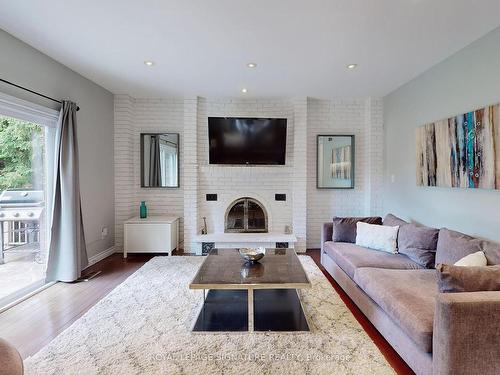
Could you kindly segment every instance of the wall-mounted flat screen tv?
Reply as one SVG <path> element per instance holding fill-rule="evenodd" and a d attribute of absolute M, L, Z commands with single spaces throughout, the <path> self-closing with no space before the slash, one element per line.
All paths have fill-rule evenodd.
<path fill-rule="evenodd" d="M 285 165 L 287 130 L 287 120 L 280 118 L 241 118 L 219 117 L 208 117 L 208 124 L 209 146 L 209 164 L 257 165 Z"/>

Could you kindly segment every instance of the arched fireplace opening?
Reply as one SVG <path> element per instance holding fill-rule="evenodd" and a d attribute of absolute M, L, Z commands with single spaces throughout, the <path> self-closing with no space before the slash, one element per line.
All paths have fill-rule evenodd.
<path fill-rule="evenodd" d="M 225 215 L 225 233 L 264 233 L 268 232 L 268 218 L 267 213 L 263 205 L 258 200 L 248 197 L 242 197 L 232 202 L 227 209 Z"/>

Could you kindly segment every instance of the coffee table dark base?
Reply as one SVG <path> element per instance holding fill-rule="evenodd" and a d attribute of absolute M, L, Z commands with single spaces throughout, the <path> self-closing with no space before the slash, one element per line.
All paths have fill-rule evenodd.
<path fill-rule="evenodd" d="M 193 331 L 248 331 L 248 325 L 247 290 L 209 290 L 205 298 L 204 304 L 200 312 Z"/>
<path fill-rule="evenodd" d="M 296 290 L 292 289 L 254 289 L 254 331 L 310 331 Z M 205 301 L 192 331 L 248 331 L 248 290 L 212 290 L 207 293 Z"/>

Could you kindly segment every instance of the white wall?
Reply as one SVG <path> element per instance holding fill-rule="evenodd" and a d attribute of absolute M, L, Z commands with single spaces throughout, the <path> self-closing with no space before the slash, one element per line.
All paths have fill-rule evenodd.
<path fill-rule="evenodd" d="M 231 202 L 238 198 L 246 196 L 256 198 L 264 204 L 270 215 L 268 224 L 269 231 L 284 232 L 285 225 L 292 225 L 292 215 L 291 198 L 292 188 L 289 182 L 292 178 L 293 158 L 293 141 L 294 119 L 292 102 L 288 100 L 255 100 L 203 99 L 204 103 L 200 110 L 201 117 L 198 123 L 198 160 L 199 170 L 198 174 L 199 182 L 198 188 L 199 196 L 199 213 L 200 217 L 206 216 L 210 232 L 224 232 L 224 219 L 225 210 Z M 248 167 L 209 165 L 208 160 L 208 117 L 254 117 L 287 118 L 287 139 L 286 166 L 252 166 Z M 207 202 L 205 195 L 209 193 L 218 193 L 218 202 Z M 274 193 L 286 193 L 288 200 L 284 202 L 275 201 Z"/>
<path fill-rule="evenodd" d="M 407 219 L 412 219 L 436 227 L 444 226 L 470 234 L 500 241 L 500 190 L 433 188 L 416 187 L 415 128 L 424 124 L 459 114 L 491 104 L 500 102 L 500 27 L 429 70 L 384 98 L 386 160 L 385 187 L 384 191 L 386 212 L 393 212 Z M 395 180 L 392 184 L 391 175 Z"/>
<path fill-rule="evenodd" d="M 286 225 L 291 225 L 299 240 L 298 249 L 319 247 L 319 235 L 322 222 L 330 221 L 333 215 L 362 215 L 379 213 L 381 206 L 381 178 L 374 175 L 382 173 L 382 101 L 373 99 L 358 99 L 327 101 L 303 98 L 261 99 L 223 98 L 147 99 L 135 99 L 125 95 L 116 95 L 115 100 L 115 124 L 116 242 L 119 249 L 123 243 L 122 221 L 137 214 L 139 201 L 146 200 L 152 213 L 171 213 L 185 218 L 181 224 L 185 251 L 194 252 L 199 248 L 194 239 L 202 225 L 201 217 L 206 216 L 209 233 L 224 232 L 223 221 L 226 208 L 234 199 L 245 196 L 254 197 L 264 204 L 269 214 L 269 230 L 283 233 Z M 287 118 L 287 153 L 285 166 L 220 166 L 208 164 L 208 120 L 209 116 L 274 117 Z M 139 134 L 144 131 L 173 131 L 181 133 L 181 189 L 140 189 Z M 356 188 L 352 190 L 316 190 L 316 137 L 318 133 L 347 134 L 356 134 Z M 207 202 L 205 195 L 211 193 L 218 194 L 218 201 Z M 275 201 L 275 193 L 284 193 L 287 197 L 286 201 Z"/>
<path fill-rule="evenodd" d="M 382 180 L 376 176 L 383 174 L 383 163 L 382 103 L 380 99 L 363 99 L 321 100 L 309 98 L 308 103 L 307 139 L 308 137 L 307 158 L 307 248 L 314 248 L 319 247 L 321 225 L 325 222 L 330 221 L 333 216 L 351 216 L 380 215 L 382 210 Z M 355 135 L 355 180 L 354 189 L 339 190 L 335 189 L 316 189 L 316 158 L 317 150 L 316 143 L 318 134 L 324 134 Z"/>
<path fill-rule="evenodd" d="M 133 216 L 139 216 L 139 206 L 141 201 L 147 201 L 148 213 L 152 215 L 166 213 L 183 217 L 183 168 L 180 168 L 180 188 L 141 188 L 140 149 L 140 133 L 179 133 L 180 144 L 184 144 L 184 106 L 183 99 L 134 99 L 127 95 L 116 95 L 115 100 L 115 183 L 116 246 L 120 250 L 123 246 L 123 221 Z M 180 146 L 180 162 L 184 160 L 184 149 Z M 180 237 L 181 242 L 183 234 L 181 230 Z M 183 224 L 183 219 L 181 219 L 181 229 Z"/>
<path fill-rule="evenodd" d="M 79 104 L 80 110 L 77 115 L 80 158 L 80 177 L 84 227 L 87 243 L 88 255 L 95 258 L 100 253 L 114 245 L 114 215 L 113 140 L 113 97 L 111 93 L 1 30 L 0 31 L 0 77 L 57 99 L 69 99 Z M 56 109 L 58 105 L 46 100 L 10 86 L 0 83 L 1 92 Z M 109 228 L 109 234 L 106 239 L 101 239 L 101 229 L 104 225 Z"/>

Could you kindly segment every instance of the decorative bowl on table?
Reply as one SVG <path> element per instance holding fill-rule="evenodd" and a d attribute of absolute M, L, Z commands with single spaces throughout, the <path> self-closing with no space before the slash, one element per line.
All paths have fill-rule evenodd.
<path fill-rule="evenodd" d="M 265 248 L 261 247 L 257 247 L 259 248 L 240 248 L 239 251 L 240 256 L 244 259 L 249 262 L 257 262 L 264 257 L 265 253 Z"/>

